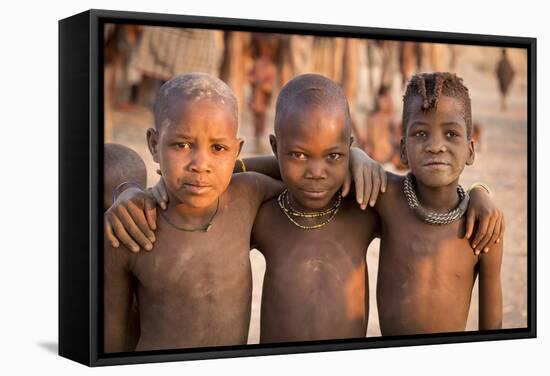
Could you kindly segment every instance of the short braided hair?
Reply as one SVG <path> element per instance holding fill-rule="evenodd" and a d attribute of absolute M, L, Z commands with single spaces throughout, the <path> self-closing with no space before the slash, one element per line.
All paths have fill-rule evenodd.
<path fill-rule="evenodd" d="M 443 95 L 456 99 L 462 104 L 461 116 L 465 119 L 468 140 L 472 138 L 472 125 L 471 102 L 468 88 L 463 84 L 463 80 L 454 73 L 444 72 L 435 72 L 433 73 L 427 73 L 417 74 L 412 77 L 407 86 L 403 101 L 402 130 L 405 135 L 409 116 L 412 109 L 410 107 L 412 99 L 419 96 L 423 102 L 421 106 L 422 111 L 427 111 L 431 109 L 437 108 L 440 97 Z"/>

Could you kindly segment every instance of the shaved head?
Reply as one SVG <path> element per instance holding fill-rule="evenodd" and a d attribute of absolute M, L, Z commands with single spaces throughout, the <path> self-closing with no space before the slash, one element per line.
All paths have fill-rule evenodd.
<path fill-rule="evenodd" d="M 347 99 L 341 87 L 330 79 L 318 74 L 304 74 L 296 77 L 289 81 L 282 89 L 277 99 L 275 119 L 275 134 L 278 135 L 284 125 L 295 126 L 299 124 L 289 124 L 287 120 L 289 114 L 301 111 L 307 108 L 316 107 L 322 108 L 327 111 L 343 111 L 345 116 L 345 130 L 351 137 L 351 118 Z"/>
<path fill-rule="evenodd" d="M 163 127 L 177 121 L 181 111 L 181 101 L 198 101 L 204 99 L 208 99 L 228 108 L 232 112 L 236 124 L 238 114 L 237 101 L 230 87 L 221 80 L 211 75 L 204 73 L 193 72 L 175 76 L 161 86 L 155 102 L 154 109 L 155 128 L 159 131 Z"/>

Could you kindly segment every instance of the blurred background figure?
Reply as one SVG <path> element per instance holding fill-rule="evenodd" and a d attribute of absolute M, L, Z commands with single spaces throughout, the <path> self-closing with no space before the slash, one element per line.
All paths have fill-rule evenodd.
<path fill-rule="evenodd" d="M 262 154 L 267 151 L 266 144 L 266 130 L 267 114 L 275 87 L 277 75 L 277 65 L 279 58 L 279 51 L 281 42 L 281 38 L 278 34 L 252 33 L 251 47 L 253 63 L 249 75 L 249 79 L 251 87 L 251 95 L 249 103 L 250 108 L 253 115 L 254 130 L 254 143 L 256 153 Z"/>
<path fill-rule="evenodd" d="M 405 89 L 407 83 L 413 74 L 418 71 L 419 56 L 419 43 L 407 41 L 408 42 L 399 42 L 399 64 L 401 76 L 401 91 Z"/>
<path fill-rule="evenodd" d="M 313 36 L 303 35 L 284 35 L 281 40 L 280 61 L 279 87 L 281 87 L 294 77 L 298 75 L 312 71 L 312 64 Z"/>
<path fill-rule="evenodd" d="M 527 162 L 527 53 L 523 49 L 479 46 L 438 44 L 423 42 L 351 38 L 290 34 L 254 33 L 249 32 L 114 24 L 105 23 L 104 35 L 104 122 L 105 142 L 114 142 L 131 148 L 142 158 L 147 170 L 147 187 L 158 182 L 157 164 L 153 161 L 145 141 L 146 130 L 154 124 L 151 106 L 161 84 L 174 75 L 192 71 L 206 72 L 219 77 L 231 87 L 237 98 L 239 109 L 239 136 L 246 140 L 241 155 L 245 157 L 269 153 L 267 133 L 273 131 L 273 123 L 275 100 L 282 86 L 297 75 L 308 73 L 323 74 L 341 85 L 349 101 L 355 145 L 365 149 L 389 171 L 404 173 L 408 168 L 400 162 L 402 103 L 404 86 L 413 74 L 432 71 L 451 71 L 463 78 L 470 90 L 474 121 L 473 136 L 477 152 L 475 166 L 465 171 L 460 179 L 465 187 L 480 180 L 496 188 L 495 200 L 507 214 L 508 228 L 505 241 L 512 250 L 503 261 L 504 327 L 523 327 L 527 319 L 526 303 L 527 195 L 526 179 L 509 179 L 503 185 L 502 176 L 523 176 Z M 256 344 L 259 339 L 260 295 L 263 276 L 262 256 L 254 250 L 251 255 L 253 268 L 254 290 L 249 341 Z M 378 260 L 377 243 L 368 254 L 370 284 L 375 285 Z M 370 300 L 369 336 L 379 335 L 374 293 Z M 477 297 L 472 297 L 472 308 L 468 325 L 469 331 L 477 327 Z M 506 112 L 500 110 L 507 102 L 509 106 Z"/>
<path fill-rule="evenodd" d="M 506 111 L 507 107 L 506 98 L 511 84 L 514 78 L 515 72 L 509 59 L 507 55 L 506 49 L 503 48 L 501 51 L 501 57 L 497 64 L 496 73 L 498 81 L 500 93 L 501 103 L 501 110 Z"/>
<path fill-rule="evenodd" d="M 383 164 L 391 161 L 393 156 L 396 144 L 399 145 L 399 140 L 394 139 L 396 123 L 395 120 L 395 112 L 389 87 L 382 85 L 379 90 L 376 99 L 376 105 L 374 110 L 367 119 L 367 134 L 366 145 L 361 145 L 372 158 Z"/>
<path fill-rule="evenodd" d="M 104 43 L 105 47 L 104 54 L 105 69 L 104 74 L 104 82 L 105 90 L 104 103 L 106 122 L 106 126 L 104 132 L 106 140 L 112 140 L 112 125 L 111 118 L 113 110 L 117 110 L 122 111 L 131 109 L 131 103 L 136 100 L 137 86 L 140 80 L 139 74 L 131 66 L 131 61 L 136 52 L 136 46 L 141 36 L 142 26 L 134 25 L 120 25 L 108 24 L 104 33 Z"/>
<path fill-rule="evenodd" d="M 421 56 L 420 63 L 420 72 L 442 72 L 447 71 L 449 66 L 448 62 L 450 53 L 448 45 L 444 44 L 430 43 L 420 43 Z"/>
<path fill-rule="evenodd" d="M 369 73 L 369 89 L 372 95 L 376 95 L 380 88 L 384 86 L 389 88 L 393 87 L 394 76 L 396 71 L 396 64 L 395 58 L 398 57 L 398 50 L 399 46 L 398 42 L 385 40 L 373 40 L 368 42 L 367 47 L 367 61 Z"/>
<path fill-rule="evenodd" d="M 175 75 L 184 72 L 193 72 L 198 71 L 218 75 L 223 51 L 223 32 L 198 29 L 188 29 L 164 27 L 145 27 L 136 52 L 130 64 L 132 68 L 136 69 L 141 78 L 137 102 L 148 107 L 152 105 L 158 88 L 166 81 Z"/>
<path fill-rule="evenodd" d="M 249 32 L 224 31 L 224 48 L 222 64 L 221 65 L 220 78 L 230 86 L 236 96 L 239 112 L 239 123 L 243 123 L 243 108 L 245 101 L 245 90 L 248 85 L 248 73 L 252 67 L 251 44 L 251 36 Z"/>

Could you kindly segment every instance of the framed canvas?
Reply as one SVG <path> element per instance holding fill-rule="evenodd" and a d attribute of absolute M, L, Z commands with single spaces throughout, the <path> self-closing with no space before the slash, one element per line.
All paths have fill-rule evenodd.
<path fill-rule="evenodd" d="M 59 21 L 59 242 L 59 355 L 90 366 L 466 342 L 536 337 L 536 38 L 467 34 L 99 10 L 90 10 Z M 378 199 L 391 202 L 391 179 L 401 179 L 411 167 L 405 138 L 409 135 L 407 96 L 415 81 L 426 104 L 418 114 L 438 114 L 446 99 L 455 100 L 450 81 L 466 90 L 471 116 L 460 101 L 456 124 L 466 124 L 465 138 L 476 158 L 460 175 L 461 185 L 491 191 L 489 201 L 497 210 L 474 222 L 472 238 L 454 234 L 457 243 L 470 245 L 463 263 L 453 261 L 448 248 L 433 234 L 453 225 L 423 225 L 421 234 L 388 231 L 413 212 L 377 205 L 366 209 L 370 220 L 339 224 L 351 209 L 345 203 L 358 191 L 357 182 L 347 198 L 336 198 L 314 214 L 292 208 L 291 189 L 270 197 L 275 213 L 261 206 L 250 208 L 258 192 L 235 187 L 237 199 L 226 193 L 255 168 L 255 161 L 281 162 L 282 130 L 274 130 L 286 103 L 295 112 L 317 107 L 304 117 L 328 121 L 333 102 L 345 98 L 346 123 L 354 150 L 364 150 L 388 172 L 388 191 Z M 244 140 L 231 165 L 238 174 L 220 194 L 207 226 L 191 234 L 183 228 L 183 241 L 172 235 L 181 229 L 169 211 L 156 207 L 156 232 L 149 251 L 121 218 L 138 218 L 140 206 L 124 209 L 110 205 L 125 192 L 128 206 L 147 195 L 162 177 L 172 204 L 180 197 L 171 193 L 169 164 L 160 150 L 164 113 L 173 107 L 163 105 L 161 96 L 189 78 L 195 97 L 213 90 L 218 101 L 193 97 L 195 104 L 174 118 L 182 124 L 203 124 L 199 133 L 207 134 L 224 117 L 217 112 L 233 103 L 237 140 Z M 299 79 L 321 82 L 320 94 L 310 101 L 287 93 Z M 479 231 L 496 236 L 476 255 L 474 240 Z M 454 155 L 447 143 L 462 135 L 446 131 L 438 155 Z M 179 140 L 170 145 L 179 152 L 200 153 L 191 141 Z M 349 238 L 367 242 L 353 258 L 346 249 Z M 309 148 L 289 151 L 295 165 L 308 159 Z M 272 175 L 290 185 L 290 172 L 276 166 Z M 393 259 L 389 255 L 394 236 L 404 245 Z M 197 197 L 213 187 L 200 184 L 191 188 Z M 138 252 L 132 252 L 122 232 L 133 237 Z M 465 232 L 467 214 L 452 221 Z M 498 257 L 493 272 L 481 260 Z M 433 177 L 449 163 L 438 158 Z M 414 132 L 414 137 L 427 137 L 431 132 L 424 128 Z M 329 152 L 327 159 L 336 160 L 346 153 Z M 436 76 L 450 80 L 440 84 L 429 83 Z M 110 248 L 111 237 L 119 238 L 120 246 Z M 231 148 L 215 143 L 215 153 Z M 293 230 L 281 229 L 277 217 Z M 338 235 L 321 235 L 331 227 Z M 185 166 L 197 176 L 200 168 Z M 118 215 L 118 223 L 105 213 Z"/>

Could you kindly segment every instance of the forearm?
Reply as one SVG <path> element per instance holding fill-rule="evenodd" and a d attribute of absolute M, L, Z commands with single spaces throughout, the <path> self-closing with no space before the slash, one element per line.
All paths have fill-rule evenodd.
<path fill-rule="evenodd" d="M 278 180 L 281 180 L 280 169 L 277 160 L 274 156 L 260 156 L 256 157 L 252 157 L 241 159 L 245 167 L 245 171 L 251 171 L 258 172 Z M 236 164 L 233 173 L 243 172 L 243 166 L 240 160 L 237 160 Z"/>
<path fill-rule="evenodd" d="M 479 306 L 479 330 L 483 330 L 502 329 L 502 293 L 500 279 L 490 282 L 492 286 L 481 286 L 484 284 L 480 277 Z M 487 280 L 485 284 L 490 283 Z"/>
<path fill-rule="evenodd" d="M 479 285 L 479 330 L 485 330 L 498 329 L 502 328 L 502 289 L 500 272 L 501 268 L 502 254 L 502 242 L 489 252 L 480 256 Z"/>

